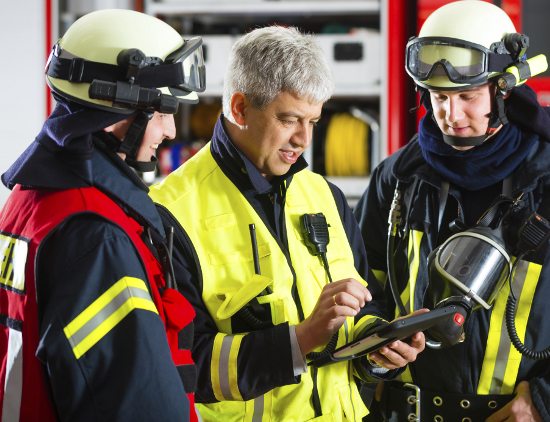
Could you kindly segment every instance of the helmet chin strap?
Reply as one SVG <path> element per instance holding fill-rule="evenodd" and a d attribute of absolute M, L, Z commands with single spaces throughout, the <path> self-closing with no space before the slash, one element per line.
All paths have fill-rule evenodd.
<path fill-rule="evenodd" d="M 443 133 L 443 139 L 445 143 L 451 146 L 462 147 L 471 147 L 480 145 L 490 136 L 495 133 L 500 126 L 508 124 L 509 122 L 506 116 L 503 95 L 497 90 L 495 97 L 496 110 L 492 110 L 489 116 L 488 128 L 484 135 L 464 138 L 464 137 L 451 136 Z M 435 122 L 435 118 L 432 110 L 432 118 Z"/>
<path fill-rule="evenodd" d="M 132 167 L 136 170 L 142 172 L 150 172 L 155 170 L 158 161 L 156 157 L 152 155 L 151 160 L 152 161 L 147 162 L 141 161 L 137 161 L 131 158 L 127 157 L 125 161 L 128 165 Z"/>
<path fill-rule="evenodd" d="M 140 112 L 136 116 L 124 137 L 125 138 L 121 141 L 113 135 L 109 134 L 116 152 L 126 153 L 125 162 L 131 167 L 140 172 L 147 172 L 154 171 L 158 162 L 157 158 L 153 156 L 149 162 L 141 161 L 137 161 L 137 154 L 140 147 L 148 124 L 154 113 L 144 112 Z"/>

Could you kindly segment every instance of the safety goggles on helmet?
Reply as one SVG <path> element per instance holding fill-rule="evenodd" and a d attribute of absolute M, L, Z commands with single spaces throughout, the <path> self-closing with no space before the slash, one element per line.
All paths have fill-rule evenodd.
<path fill-rule="evenodd" d="M 183 80 L 180 84 L 168 87 L 170 91 L 174 96 L 185 95 L 188 91 L 203 92 L 206 86 L 205 81 L 205 69 L 203 52 L 202 47 L 202 38 L 196 37 L 186 41 L 180 48 L 168 55 L 165 61 L 166 64 L 174 64 L 182 66 Z"/>
<path fill-rule="evenodd" d="M 430 85 L 421 84 L 434 76 L 445 76 L 452 82 L 457 84 L 476 85 L 486 83 L 490 74 L 494 72 L 502 72 L 514 62 L 511 54 L 497 54 L 480 45 L 452 38 L 438 37 L 425 37 L 423 38 L 415 38 L 408 42 L 406 52 L 406 69 L 410 76 L 420 85 L 429 89 Z"/>
<path fill-rule="evenodd" d="M 173 96 L 184 96 L 192 92 L 203 92 L 205 88 L 205 69 L 202 48 L 202 39 L 198 37 L 189 40 L 185 40 L 182 46 L 168 55 L 164 61 L 157 57 L 145 57 L 141 51 L 134 49 L 123 50 L 119 55 L 118 65 L 87 60 L 76 56 L 61 48 L 59 43 L 55 45 L 48 60 L 45 73 L 50 77 L 76 83 L 92 83 L 94 80 L 113 83 L 128 80 L 129 71 L 127 66 L 123 66 L 125 53 L 129 52 L 133 54 L 137 51 L 143 58 L 134 74 L 134 78 L 131 82 L 145 88 L 154 88 L 168 87 Z"/>

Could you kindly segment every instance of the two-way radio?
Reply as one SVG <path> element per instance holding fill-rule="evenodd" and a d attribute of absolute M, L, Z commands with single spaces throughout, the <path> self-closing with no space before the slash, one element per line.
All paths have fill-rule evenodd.
<path fill-rule="evenodd" d="M 330 237 L 326 217 L 321 213 L 308 213 L 301 216 L 303 238 L 306 245 L 312 255 L 321 256 L 324 266 L 330 282 L 332 282 L 328 261 L 326 257 L 327 247 L 330 241 Z M 306 355 L 306 359 L 314 360 L 319 359 L 334 352 L 338 341 L 339 331 L 337 330 L 323 351 L 319 352 L 311 352 Z"/>

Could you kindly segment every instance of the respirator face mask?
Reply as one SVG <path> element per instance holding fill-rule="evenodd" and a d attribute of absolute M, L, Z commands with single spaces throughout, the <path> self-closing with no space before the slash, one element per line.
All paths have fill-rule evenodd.
<path fill-rule="evenodd" d="M 441 288 L 439 284 L 448 285 L 448 289 L 457 289 L 474 304 L 473 308 L 476 309 L 481 306 L 489 310 L 509 273 L 511 268 L 510 257 L 495 234 L 495 230 L 484 228 L 474 228 L 462 233 L 457 234 L 448 239 L 445 243 L 430 254 L 428 264 L 430 280 L 434 280 L 432 291 L 435 293 L 431 296 L 437 300 L 436 306 L 445 297 L 437 298 L 437 294 Z"/>
<path fill-rule="evenodd" d="M 450 324 L 446 323 L 436 326 L 429 330 L 429 334 L 441 344 L 435 347 L 444 347 L 453 345 L 461 341 L 464 321 L 474 311 L 480 308 L 490 309 L 511 272 L 511 257 L 504 244 L 500 227 L 494 230 L 488 227 L 476 227 L 451 236 L 444 244 L 432 251 L 428 257 L 429 293 L 434 309 L 452 304 L 457 305 L 463 310 L 462 314 L 464 318 L 457 318 Z"/>
<path fill-rule="evenodd" d="M 510 291 L 506 307 L 506 325 L 509 339 L 514 346 L 524 357 L 539 360 L 550 358 L 550 346 L 543 351 L 534 351 L 527 348 L 518 337 L 515 326 L 516 305 L 517 301 L 514 292 L 512 282 L 516 267 L 527 254 L 546 245 L 550 238 L 550 222 L 535 212 L 531 212 L 523 220 L 517 232 L 512 220 L 526 204 L 522 199 L 523 193 L 513 200 L 511 196 L 511 175 L 503 181 L 503 193 L 495 204 L 491 206 L 473 228 L 467 227 L 460 219 L 453 222 L 448 226 L 454 234 L 429 254 L 427 259 L 428 287 L 423 306 L 433 310 L 453 306 L 458 310 L 447 319 L 433 326 L 426 331 L 426 346 L 436 349 L 446 348 L 464 341 L 464 324 L 474 311 L 481 309 L 490 310 L 505 284 L 510 282 Z M 406 317 L 407 311 L 402 302 L 397 285 L 393 258 L 395 254 L 395 239 L 401 225 L 400 212 L 401 191 L 398 183 L 390 211 L 388 245 L 388 282 L 392 295 L 401 315 Z M 408 236 L 408 217 L 418 180 L 413 185 L 403 225 L 403 239 Z M 441 191 L 440 216 L 444 211 L 448 189 L 448 182 L 443 182 Z"/>

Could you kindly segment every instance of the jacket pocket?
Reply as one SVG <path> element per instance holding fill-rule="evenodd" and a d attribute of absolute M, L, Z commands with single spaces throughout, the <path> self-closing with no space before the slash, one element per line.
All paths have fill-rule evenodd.
<path fill-rule="evenodd" d="M 326 414 L 309 420 L 305 422 L 335 422 L 335 419 L 333 413 L 329 413 L 331 414 Z"/>
<path fill-rule="evenodd" d="M 256 274 L 255 273 L 249 281 L 243 284 L 241 288 L 235 291 L 215 292 L 218 297 L 224 297 L 223 302 L 217 312 L 217 318 L 221 320 L 232 317 L 235 313 L 248 304 L 253 298 L 258 296 L 266 287 L 273 284 L 273 280 L 267 277 Z"/>
<path fill-rule="evenodd" d="M 357 422 L 361 422 L 363 417 L 369 413 L 363 402 L 359 394 L 358 390 L 349 384 L 346 384 L 341 386 L 337 387 L 341 405 L 347 420 Z"/>

